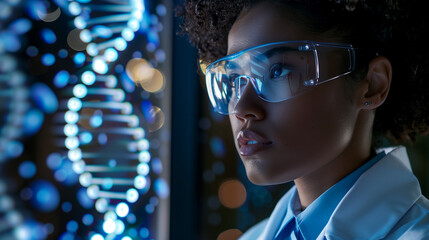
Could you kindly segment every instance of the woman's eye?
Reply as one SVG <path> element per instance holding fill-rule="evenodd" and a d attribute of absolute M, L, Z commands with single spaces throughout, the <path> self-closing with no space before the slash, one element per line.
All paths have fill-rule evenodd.
<path fill-rule="evenodd" d="M 270 69 L 270 78 L 277 78 L 282 77 L 290 73 L 290 70 L 286 69 L 283 64 L 279 63 L 272 65 Z"/>

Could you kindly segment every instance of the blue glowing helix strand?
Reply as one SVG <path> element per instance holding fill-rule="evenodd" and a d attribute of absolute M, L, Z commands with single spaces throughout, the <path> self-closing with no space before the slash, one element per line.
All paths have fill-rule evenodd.
<path fill-rule="evenodd" d="M 13 5 L 6 2 L 1 2 L 0 7 L 0 97 L 0 164 L 4 161 L 18 157 L 23 151 L 23 146 L 20 140 L 24 134 L 23 128 L 25 123 L 26 116 L 31 108 L 30 103 L 30 96 L 27 78 L 18 65 L 19 61 L 15 53 L 19 51 L 22 45 L 21 36 L 27 32 L 31 27 L 31 22 L 24 18 L 11 20 L 13 8 Z"/>
<path fill-rule="evenodd" d="M 120 55 L 127 47 L 129 42 L 133 40 L 137 31 L 144 33 L 148 26 L 145 6 L 143 0 L 109 0 L 101 1 L 79 0 L 66 3 L 58 2 L 61 7 L 74 16 L 74 24 L 80 40 L 86 46 L 83 52 L 77 53 L 73 59 L 76 65 L 82 67 L 77 76 L 79 80 L 75 83 L 69 85 L 64 89 L 69 89 L 69 97 L 60 102 L 62 131 L 65 155 L 72 163 L 72 170 L 79 175 L 79 183 L 87 189 L 84 194 L 95 202 L 95 209 L 104 216 L 98 229 L 89 233 L 88 237 L 92 240 L 105 239 L 131 239 L 126 231 L 128 223 L 133 223 L 132 205 L 139 200 L 140 195 L 146 193 L 152 184 L 149 175 L 151 169 L 149 165 L 152 160 L 149 150 L 150 144 L 146 138 L 146 132 L 143 128 L 132 104 L 128 102 L 123 88 L 119 84 L 118 77 L 113 73 L 111 68 L 117 61 Z M 54 82 L 61 84 L 67 81 L 72 76 L 65 71 L 59 71 L 55 77 Z"/>
<path fill-rule="evenodd" d="M 25 71 L 18 56 L 24 47 L 24 35 L 32 28 L 32 22 L 27 18 L 18 16 L 22 11 L 23 4 L 19 1 L 0 1 L 0 8 L 0 121 L 0 171 L 5 169 L 7 162 L 15 160 L 24 152 L 23 139 L 38 132 L 44 120 L 44 113 L 51 113 L 57 109 L 50 104 L 46 105 L 42 96 L 38 94 L 41 88 L 43 94 L 47 92 L 47 96 L 51 96 L 52 92 L 46 85 L 40 83 L 31 85 L 29 78 L 25 75 Z M 13 187 L 14 180 L 6 178 L 5 173 L 0 173 L 0 239 L 29 239 L 46 239 L 49 231 L 44 225 L 31 218 L 30 212 L 19 205 L 23 202 L 15 195 L 16 191 Z M 36 173 L 35 164 L 31 161 L 27 161 L 20 164 L 19 174 L 24 178 L 31 178 Z"/>

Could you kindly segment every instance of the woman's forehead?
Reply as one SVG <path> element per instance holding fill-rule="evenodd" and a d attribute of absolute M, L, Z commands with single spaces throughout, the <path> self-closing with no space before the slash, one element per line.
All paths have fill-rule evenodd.
<path fill-rule="evenodd" d="M 298 22 L 294 22 L 291 16 L 287 16 L 288 12 L 284 9 L 280 10 L 267 2 L 263 2 L 242 13 L 233 25 L 228 36 L 228 55 L 252 47 L 267 43 L 294 40 L 309 40 L 318 41 L 320 40 L 317 35 L 309 33 L 305 27 Z"/>

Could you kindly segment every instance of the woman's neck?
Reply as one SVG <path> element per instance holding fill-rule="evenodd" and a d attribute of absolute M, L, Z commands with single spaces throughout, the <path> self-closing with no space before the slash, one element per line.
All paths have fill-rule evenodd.
<path fill-rule="evenodd" d="M 340 155 L 322 167 L 306 175 L 294 180 L 298 193 L 303 211 L 306 208 L 315 200 L 327 190 L 348 175 L 360 167 L 372 158 L 374 153 L 371 150 L 371 141 L 372 135 L 370 130 L 371 128 L 372 122 L 368 121 L 373 116 L 365 114 L 357 122 L 354 134 L 349 144 Z"/>

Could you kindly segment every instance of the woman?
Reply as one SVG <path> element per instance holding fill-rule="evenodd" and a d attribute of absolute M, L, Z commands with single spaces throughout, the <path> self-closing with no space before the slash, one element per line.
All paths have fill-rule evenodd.
<path fill-rule="evenodd" d="M 428 78 L 428 45 L 422 40 L 428 25 L 424 13 L 417 1 L 300 1 L 282 0 L 252 1 L 238 0 L 234 1 L 187 1 L 184 13 L 184 30 L 198 49 L 201 61 L 209 65 L 205 71 L 208 95 L 215 111 L 229 115 L 237 149 L 245 167 L 248 178 L 255 184 L 270 185 L 294 181 L 295 186 L 283 196 L 269 218 L 254 226 L 243 235 L 241 239 L 429 239 L 429 201 L 422 195 L 418 181 L 412 173 L 404 146 L 390 151 L 375 151 L 381 137 L 387 137 L 398 142 L 411 141 L 429 129 Z"/>

